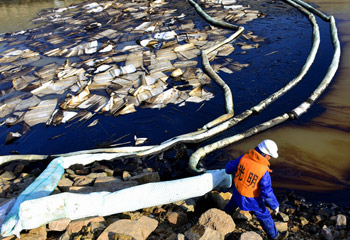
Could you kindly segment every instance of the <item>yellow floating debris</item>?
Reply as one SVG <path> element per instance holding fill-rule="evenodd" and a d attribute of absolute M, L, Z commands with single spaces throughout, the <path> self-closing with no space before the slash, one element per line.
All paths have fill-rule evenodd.
<path fill-rule="evenodd" d="M 77 108 L 84 109 L 86 109 L 90 108 L 99 102 L 100 100 L 104 98 L 104 96 L 98 95 L 96 94 L 91 95 L 88 99 L 87 99 L 77 106 Z"/>
<path fill-rule="evenodd" d="M 147 102 L 147 106 L 153 108 L 160 108 L 158 109 L 165 107 L 167 104 L 172 103 L 176 104 L 183 101 L 188 98 L 188 95 L 185 93 L 178 90 L 174 88 L 171 88 L 167 90 L 154 97 L 151 98 L 146 101 Z M 179 100 L 180 98 L 180 102 Z"/>
<path fill-rule="evenodd" d="M 90 123 L 87 127 L 92 127 L 96 125 L 97 125 L 99 120 L 97 119 L 94 120 L 94 121 Z"/>
<path fill-rule="evenodd" d="M 114 56 L 111 57 L 114 63 L 115 62 L 121 62 L 126 60 L 128 55 L 126 54 L 122 55 Z"/>
<path fill-rule="evenodd" d="M 143 64 L 143 52 L 141 51 L 135 51 L 137 52 L 133 52 L 128 55 L 126 61 L 125 60 L 125 65 L 133 65 L 135 69 L 136 68 L 141 67 Z"/>
<path fill-rule="evenodd" d="M 218 49 L 218 54 L 216 55 L 220 57 L 223 56 L 227 56 L 231 54 L 234 50 L 234 46 L 233 48 L 232 44 L 226 44 L 224 45 Z"/>
<path fill-rule="evenodd" d="M 42 79 L 47 79 L 51 80 L 53 79 L 58 68 L 58 65 L 56 63 L 52 63 L 42 67 L 41 69 L 35 72 L 34 71 L 34 76 L 35 75 Z"/>
<path fill-rule="evenodd" d="M 185 51 L 191 49 L 195 47 L 194 43 L 191 42 L 191 43 L 181 45 L 174 48 L 174 52 L 178 52 Z"/>
<path fill-rule="evenodd" d="M 69 100 L 63 102 L 60 106 L 63 109 L 68 109 L 75 108 L 88 98 L 89 93 L 90 95 L 89 87 L 85 87 L 85 89 L 76 96 L 71 97 Z"/>
<path fill-rule="evenodd" d="M 240 71 L 244 68 L 248 67 L 250 65 L 248 64 L 242 64 L 238 62 L 233 62 L 226 66 L 227 67 L 232 70 L 235 71 Z"/>
<path fill-rule="evenodd" d="M 26 81 L 24 80 L 26 79 L 20 78 L 16 78 L 12 80 L 13 88 L 15 88 L 16 90 L 20 90 L 24 89 L 27 85 L 28 87 L 28 82 Z"/>
<path fill-rule="evenodd" d="M 177 58 L 177 56 L 172 47 L 167 48 L 161 49 L 156 52 L 156 59 L 157 61 L 165 59 L 163 60 L 176 60 Z"/>
<path fill-rule="evenodd" d="M 150 73 L 157 72 L 161 72 L 159 71 L 165 72 L 173 70 L 175 68 L 171 63 L 169 60 L 154 60 L 156 61 L 152 61 L 151 65 L 148 68 L 150 72 Z"/>
<path fill-rule="evenodd" d="M 182 75 L 183 73 L 183 72 L 181 68 L 179 68 L 175 69 L 171 74 L 171 77 L 178 77 Z"/>
<path fill-rule="evenodd" d="M 126 106 L 116 114 L 119 115 L 123 115 L 131 113 L 136 112 L 136 110 L 134 104 L 126 104 Z"/>
<path fill-rule="evenodd" d="M 234 72 L 230 69 L 225 67 L 221 67 L 223 68 L 219 68 L 221 69 L 219 70 L 229 74 L 232 74 Z"/>
<path fill-rule="evenodd" d="M 21 57 L 19 56 L 6 56 L 1 58 L 0 59 L 0 63 L 11 63 L 15 61 Z"/>
<path fill-rule="evenodd" d="M 136 147 L 138 145 L 140 145 L 146 142 L 148 138 L 140 138 L 135 135 L 134 136 L 135 143 Z"/>
<path fill-rule="evenodd" d="M 198 61 L 178 61 L 174 63 L 174 67 L 179 68 L 179 67 L 183 67 L 196 66 L 198 63 Z"/>
<path fill-rule="evenodd" d="M 201 97 L 202 95 L 202 86 L 199 86 L 195 88 L 189 92 L 189 94 L 192 98 L 192 96 Z"/>
<path fill-rule="evenodd" d="M 187 60 L 188 60 L 198 57 L 200 54 L 201 50 L 200 50 L 196 48 L 195 49 L 191 49 L 186 51 L 181 51 L 179 54 L 185 58 Z"/>

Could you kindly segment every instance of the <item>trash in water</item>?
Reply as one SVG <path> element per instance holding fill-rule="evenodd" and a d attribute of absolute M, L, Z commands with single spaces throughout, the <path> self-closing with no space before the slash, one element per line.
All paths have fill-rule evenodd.
<path fill-rule="evenodd" d="M 5 144 L 10 144 L 12 143 L 22 136 L 19 132 L 9 132 L 6 137 Z"/>
<path fill-rule="evenodd" d="M 56 107 L 58 100 L 59 99 L 52 99 L 48 100 L 44 100 L 40 102 L 37 106 L 30 108 L 30 110 L 25 113 L 24 118 L 24 122 L 31 126 L 42 123 L 46 123 L 50 118 Z"/>
<path fill-rule="evenodd" d="M 227 34 L 232 34 L 231 30 L 222 29 L 206 26 L 198 28 L 189 13 L 178 15 L 177 9 L 171 9 L 165 1 L 154 1 L 148 4 L 141 2 L 119 3 L 109 2 L 95 2 L 42 12 L 34 22 L 42 25 L 32 30 L 6 34 L 0 37 L 5 50 L 0 53 L 0 71 L 2 75 L 0 86 L 0 118 L 4 118 L 3 122 L 9 125 L 16 124 L 22 121 L 31 126 L 41 123 L 56 125 L 69 122 L 75 119 L 86 120 L 101 112 L 115 116 L 135 112 L 138 106 L 154 108 L 162 108 L 171 103 L 179 105 L 188 102 L 198 102 L 210 100 L 214 95 L 202 87 L 211 83 L 211 79 L 199 68 L 201 51 L 213 46 L 219 41 L 225 39 Z M 207 9 L 217 20 L 240 21 L 244 23 L 264 16 L 264 14 L 236 4 L 236 0 L 206 0 L 205 3 L 217 7 L 222 11 Z M 223 57 L 228 58 L 234 51 L 237 45 L 246 50 L 259 47 L 258 42 L 265 40 L 249 31 L 242 36 L 248 43 L 243 42 L 236 44 L 228 43 L 213 51 L 208 56 L 209 61 Z M 226 60 L 224 65 L 213 65 L 216 71 L 222 71 L 229 74 L 241 70 L 250 65 Z M 60 66 L 61 59 L 67 60 Z M 50 24 L 56 24 L 54 29 Z"/>
<path fill-rule="evenodd" d="M 135 135 L 134 136 L 135 143 L 136 147 L 138 145 L 140 145 L 146 142 L 148 138 L 140 138 Z"/>

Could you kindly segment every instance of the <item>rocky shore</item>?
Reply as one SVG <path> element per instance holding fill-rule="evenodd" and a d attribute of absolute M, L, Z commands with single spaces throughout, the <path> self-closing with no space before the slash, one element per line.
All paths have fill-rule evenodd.
<path fill-rule="evenodd" d="M 21 232 L 21 239 L 56 239 L 65 240 L 96 239 L 100 240 L 107 239 L 134 239 L 138 240 L 145 239 L 183 240 L 206 239 L 267 239 L 255 216 L 248 212 L 237 210 L 231 217 L 222 210 L 231 196 L 230 189 L 216 189 L 201 197 L 143 209 L 131 212 L 125 212 L 108 216 L 96 216 L 78 220 L 62 219 L 51 222 L 38 228 Z M 107 162 L 96 162 L 87 166 L 75 165 L 66 170 L 53 194 L 64 192 L 87 193 L 101 191 L 107 191 L 111 192 L 137 185 L 153 182 L 168 180 L 171 176 L 184 177 L 188 174 L 182 169 L 186 156 L 183 147 L 176 150 L 171 150 L 155 158 L 144 161 L 137 159 L 130 159 Z M 289 231 L 289 239 L 350 239 L 350 229 L 348 223 L 350 208 L 330 203 L 314 203 L 291 192 L 290 193 L 277 196 L 281 205 L 279 214 L 273 217 L 280 232 Z M 22 161 L 9 163 L 0 170 L 0 205 L 4 204 L 10 200 L 17 197 L 41 172 L 47 161 L 28 163 Z M 17 237 L 13 235 L 2 239 L 13 240 Z"/>

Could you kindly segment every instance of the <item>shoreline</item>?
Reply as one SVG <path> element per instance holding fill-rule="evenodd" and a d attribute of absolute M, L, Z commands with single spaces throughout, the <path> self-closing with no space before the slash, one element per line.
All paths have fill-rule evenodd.
<path fill-rule="evenodd" d="M 241 239 L 247 235 L 255 237 L 247 239 L 267 239 L 255 217 L 248 212 L 237 210 L 231 217 L 222 211 L 231 196 L 230 188 L 216 188 L 203 196 L 158 206 L 151 207 L 129 212 L 125 212 L 102 217 L 94 216 L 76 220 L 62 219 L 51 221 L 41 227 L 30 230 L 21 231 L 21 239 L 32 237 L 36 239 L 49 239 L 72 240 L 84 239 L 88 240 L 117 239 L 132 239 L 131 236 L 138 240 L 144 239 L 153 240 L 160 239 L 169 240 L 222 239 L 230 240 Z M 289 239 L 345 239 L 350 236 L 349 216 L 350 208 L 332 203 L 328 203 L 320 201 L 314 202 L 310 201 L 305 197 L 290 192 L 285 194 L 275 191 L 276 196 L 280 204 L 280 213 L 273 217 L 279 232 L 289 231 Z M 66 192 L 87 193 L 97 191 L 115 191 L 111 189 L 124 188 L 133 185 L 145 184 L 151 182 L 156 182 L 164 180 L 159 176 L 170 174 L 156 171 L 144 162 L 130 159 L 134 163 L 128 166 L 118 164 L 119 161 L 95 163 L 85 166 L 77 164 L 66 170 L 64 175 L 53 194 Z M 38 168 L 30 170 L 21 164 L 13 163 L 4 167 L 8 169 L 13 168 L 13 172 L 8 171 L 1 175 L 2 186 L 8 186 L 7 191 L 2 193 L 2 206 L 9 199 L 15 197 L 35 176 L 41 172 Z M 172 159 L 162 159 L 163 165 L 160 170 L 164 168 Z M 16 236 L 8 236 L 5 240 L 15 240 Z M 144 233 L 143 237 L 139 237 L 140 232 Z"/>

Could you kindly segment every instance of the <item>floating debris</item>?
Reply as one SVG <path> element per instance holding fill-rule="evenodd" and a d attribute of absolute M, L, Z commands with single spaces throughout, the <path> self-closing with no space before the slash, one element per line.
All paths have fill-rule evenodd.
<path fill-rule="evenodd" d="M 97 73 L 103 72 L 111 68 L 112 66 L 104 64 L 104 65 L 99 66 L 95 71 L 94 73 L 96 74 Z"/>
<path fill-rule="evenodd" d="M 61 108 L 64 109 L 73 109 L 77 107 L 84 101 L 87 99 L 90 92 L 88 87 L 87 87 L 76 96 L 72 96 L 71 98 L 67 99 L 62 103 L 60 105 Z"/>
<path fill-rule="evenodd" d="M 175 77 L 174 78 L 181 76 L 183 73 L 183 72 L 181 68 L 179 68 L 175 69 L 171 74 L 171 77 Z"/>
<path fill-rule="evenodd" d="M 170 31 L 166 32 L 163 32 L 154 34 L 154 38 L 156 39 L 169 40 L 174 39 L 176 35 L 177 35 L 175 31 Z"/>
<path fill-rule="evenodd" d="M 237 72 L 243 70 L 241 69 L 245 68 L 249 66 L 249 64 L 242 64 L 238 62 L 235 62 L 228 64 L 226 67 L 232 70 Z"/>
<path fill-rule="evenodd" d="M 15 111 L 21 111 L 26 110 L 33 107 L 37 106 L 41 101 L 38 97 L 34 96 L 30 96 L 32 97 L 23 100 L 15 107 Z"/>
<path fill-rule="evenodd" d="M 43 11 L 33 22 L 40 24 L 38 28 L 0 36 L 5 50 L 0 53 L 0 91 L 0 118 L 9 125 L 24 122 L 30 126 L 42 123 L 56 125 L 78 119 L 85 122 L 97 113 L 111 114 L 115 116 L 135 112 L 139 106 L 154 108 L 162 108 L 171 103 L 181 106 L 188 102 L 200 102 L 210 100 L 214 95 L 202 87 L 211 83 L 211 79 L 199 68 L 201 51 L 211 47 L 231 33 L 231 31 L 206 25 L 198 28 L 189 13 L 178 15 L 178 10 L 171 8 L 169 3 L 163 1 L 118 3 L 110 1 L 102 1 Z M 208 8 L 208 12 L 216 18 L 245 23 L 264 16 L 264 14 L 237 4 L 235 0 L 204 0 L 203 2 L 215 8 Z M 242 36 L 247 41 L 236 44 L 228 43 L 207 55 L 209 60 L 230 56 L 238 45 L 244 50 L 260 47 L 258 43 L 265 40 L 249 31 Z M 231 74 L 250 65 L 231 61 L 222 65 L 216 65 L 215 70 Z M 62 59 L 66 61 L 60 66 Z"/>
<path fill-rule="evenodd" d="M 146 142 L 148 138 L 138 138 L 135 134 L 134 137 L 136 147 L 138 145 L 140 145 Z"/>
<path fill-rule="evenodd" d="M 87 127 L 92 127 L 98 124 L 98 119 L 95 120 L 88 125 Z"/>
<path fill-rule="evenodd" d="M 147 106 L 153 108 L 160 108 L 158 109 L 164 108 L 167 104 L 172 103 L 177 104 L 182 102 L 188 98 L 188 94 L 185 93 L 178 90 L 174 88 L 171 88 L 154 97 L 147 100 Z M 180 98 L 180 102 L 179 100 Z"/>
<path fill-rule="evenodd" d="M 59 99 L 52 99 L 48 100 L 44 100 L 37 105 L 38 106 L 33 107 L 28 111 L 25 113 L 24 118 L 24 122 L 31 126 L 42 123 L 46 123 L 50 118 L 56 107 L 58 100 Z"/>
<path fill-rule="evenodd" d="M 218 57 L 222 57 L 230 55 L 234 50 L 234 48 L 232 44 L 226 44 L 224 45 L 218 49 L 217 57 L 218 55 Z"/>
<path fill-rule="evenodd" d="M 250 44 L 240 43 L 237 45 L 241 45 L 241 49 L 244 50 L 248 50 L 252 49 L 260 47 L 259 46 L 259 44 L 255 43 L 257 44 Z"/>
<path fill-rule="evenodd" d="M 6 137 L 5 144 L 10 144 L 12 143 L 22 136 L 23 135 L 18 132 L 9 132 Z"/>
<path fill-rule="evenodd" d="M 131 113 L 136 112 L 135 105 L 133 104 L 126 104 L 124 108 L 122 110 L 115 114 L 116 115 L 123 115 Z"/>

